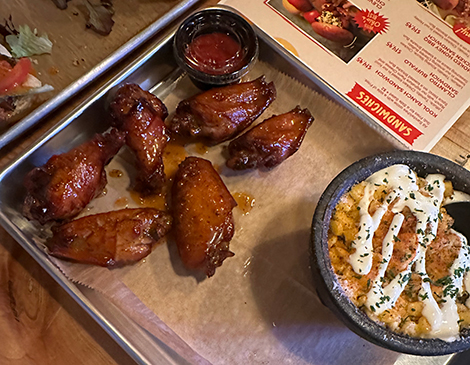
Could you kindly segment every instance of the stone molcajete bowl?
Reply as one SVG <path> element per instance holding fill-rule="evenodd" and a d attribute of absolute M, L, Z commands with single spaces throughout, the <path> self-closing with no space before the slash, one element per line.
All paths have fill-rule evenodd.
<path fill-rule="evenodd" d="M 364 180 L 375 172 L 394 164 L 404 164 L 409 166 L 420 176 L 425 176 L 431 173 L 440 173 L 453 183 L 454 189 L 470 194 L 470 171 L 451 161 L 433 154 L 411 151 L 395 151 L 365 158 L 356 162 L 341 172 L 330 184 L 324 192 L 320 199 L 313 218 L 310 247 L 311 265 L 317 291 L 323 303 L 328 307 L 353 331 L 360 336 L 373 343 L 394 351 L 411 354 L 432 356 L 449 354 L 459 352 L 470 348 L 470 331 L 464 329 L 459 340 L 448 342 L 438 339 L 416 338 L 396 333 L 373 321 L 363 312 L 352 303 L 343 291 L 332 268 L 328 251 L 328 231 L 331 217 L 341 196 L 355 184 Z"/>

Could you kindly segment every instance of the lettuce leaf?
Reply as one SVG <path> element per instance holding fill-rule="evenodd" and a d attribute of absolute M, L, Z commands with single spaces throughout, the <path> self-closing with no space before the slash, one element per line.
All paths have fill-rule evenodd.
<path fill-rule="evenodd" d="M 52 42 L 48 38 L 46 34 L 40 36 L 36 35 L 37 31 L 33 32 L 28 25 L 19 26 L 18 34 L 16 35 L 12 34 L 5 37 L 6 41 L 10 47 L 12 52 L 13 56 L 17 58 L 26 57 L 47 53 L 51 54 L 52 46 Z"/>

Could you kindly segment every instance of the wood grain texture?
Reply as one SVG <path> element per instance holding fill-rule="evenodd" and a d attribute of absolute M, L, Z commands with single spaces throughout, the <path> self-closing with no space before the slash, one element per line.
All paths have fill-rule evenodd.
<path fill-rule="evenodd" d="M 134 364 L 132 360 L 69 296 L 4 230 L 0 227 L 0 364 L 68 364 Z M 53 54 L 35 57 L 38 62 L 37 67 L 44 81 L 53 85 L 57 92 L 85 73 L 117 48 L 176 4 L 179 0 L 114 0 L 116 11 L 114 29 L 108 37 L 103 37 L 85 28 L 85 11 L 80 0 L 72 0 L 67 10 L 62 11 L 56 8 L 51 0 L 0 0 L 0 19 L 11 14 L 16 25 L 27 23 L 41 32 L 47 32 L 54 45 Z M 0 168 L 6 165 L 87 97 L 93 90 L 101 85 L 122 67 L 118 66 L 93 84 L 10 145 L 0 151 Z M 470 110 L 467 110 L 435 147 L 432 152 L 468 166 L 470 151 Z M 200 2 L 200 7 L 216 4 L 214 0 Z M 48 72 L 53 65 L 60 71 L 55 74 Z"/>
<path fill-rule="evenodd" d="M 0 227 L 0 364 L 69 364 L 136 364 L 111 338 L 4 230 Z M 46 32 L 54 44 L 52 54 L 34 57 L 36 68 L 42 81 L 51 84 L 55 89 L 48 97 L 54 95 L 84 74 L 131 38 L 178 4 L 181 0 L 114 0 L 115 11 L 113 32 L 108 36 L 102 36 L 85 27 L 86 11 L 82 0 L 72 0 L 66 10 L 58 10 L 51 0 L 0 0 L 0 21 L 11 14 L 15 25 L 27 24 L 32 28 L 37 28 L 39 33 Z M 97 87 L 105 82 L 113 74 L 119 70 L 119 66 L 98 80 L 36 126 L 5 148 L 0 151 L 0 168 L 6 165 L 81 102 Z"/>
<path fill-rule="evenodd" d="M 440 155 L 460 164 L 460 165 L 465 166 L 470 157 L 470 109 L 467 109 L 462 115 L 435 146 L 431 151 L 434 154 Z"/>
<path fill-rule="evenodd" d="M 133 361 L 94 321 L 4 230 L 0 229 L 1 242 L 0 249 L 0 364 L 116 364 L 133 364 Z"/>
<path fill-rule="evenodd" d="M 113 2 L 115 10 L 113 31 L 107 36 L 103 36 L 86 27 L 87 11 L 82 0 L 71 0 L 67 9 L 63 10 L 58 9 L 51 0 L 0 0 L 0 18 L 7 17 L 11 14 L 13 21 L 16 26 L 27 24 L 32 28 L 36 28 L 39 34 L 46 33 L 53 44 L 52 54 L 32 57 L 38 62 L 35 66 L 43 81 L 52 85 L 56 90 L 49 95 L 54 95 L 84 74 L 101 61 L 111 54 L 123 44 L 131 38 L 174 7 L 181 0 L 117 0 Z M 51 67 L 56 68 L 58 72 L 52 72 Z M 100 1 L 92 0 L 92 4 Z"/>

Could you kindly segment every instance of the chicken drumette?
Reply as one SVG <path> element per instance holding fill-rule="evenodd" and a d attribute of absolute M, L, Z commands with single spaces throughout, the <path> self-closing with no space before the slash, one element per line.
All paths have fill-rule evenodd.
<path fill-rule="evenodd" d="M 116 125 L 119 126 L 122 120 L 129 112 L 134 105 L 140 100 L 144 99 L 149 102 L 155 111 L 163 120 L 169 115 L 166 107 L 160 99 L 153 94 L 140 88 L 140 86 L 136 84 L 125 84 L 119 88 L 109 107 L 112 116 Z"/>
<path fill-rule="evenodd" d="M 174 224 L 174 234 L 180 257 L 187 268 L 202 270 L 209 277 L 213 275 L 217 267 L 222 265 L 223 260 L 234 255 L 229 249 L 229 245 L 234 233 L 234 227 L 232 211 L 236 203 L 220 177 L 209 161 L 195 157 L 188 157 L 180 164 L 172 189 L 172 205 Z"/>
<path fill-rule="evenodd" d="M 78 262 L 103 266 L 117 266 L 134 263 L 145 257 L 151 252 L 152 246 L 170 230 L 171 224 L 171 216 L 167 213 L 151 208 L 141 208 L 139 209 L 126 209 L 87 216 L 52 228 L 53 236 L 46 244 L 53 256 Z"/>
<path fill-rule="evenodd" d="M 297 151 L 300 146 L 307 131 L 314 119 L 306 108 L 301 110 L 299 106 L 291 111 L 277 116 L 273 116 L 259 124 L 241 136 L 230 142 L 228 150 L 230 156 L 226 163 L 229 168 L 237 170 L 256 168 L 272 168 L 278 165 Z"/>
<path fill-rule="evenodd" d="M 135 189 L 144 192 L 152 192 L 162 187 L 165 178 L 162 155 L 165 147 L 168 141 L 168 136 L 164 122 L 168 114 L 166 107 L 157 97 L 150 93 L 141 89 L 138 85 L 132 84 L 127 84 L 120 88 L 116 96 L 110 105 L 111 114 L 114 120 L 114 124 L 121 130 L 126 133 L 126 143 L 135 154 L 137 162 L 137 173 Z"/>
<path fill-rule="evenodd" d="M 52 156 L 45 165 L 35 168 L 27 174 L 24 182 L 27 192 L 23 208 L 23 213 L 27 218 L 36 220 L 43 224 L 52 220 L 61 220 L 71 218 L 78 214 L 91 200 L 102 192 L 107 182 L 105 166 L 124 144 L 124 134 L 114 129 L 110 133 L 97 135 L 91 140 L 65 153 Z"/>
<path fill-rule="evenodd" d="M 176 113 L 170 124 L 170 131 L 182 136 L 199 137 L 211 143 L 216 144 L 232 138 L 245 129 L 269 106 L 276 96 L 274 84 L 265 82 L 264 76 L 253 81 L 212 89 L 180 102 L 177 108 Z"/>
<path fill-rule="evenodd" d="M 168 141 L 168 137 L 164 123 L 160 115 L 151 107 L 150 103 L 145 100 L 139 100 L 125 117 L 121 129 L 127 133 L 126 139 L 126 143 L 135 154 L 137 162 L 137 172 L 135 189 L 144 192 L 152 192 L 162 187 L 164 183 L 165 179 L 163 160 L 163 151 Z"/>

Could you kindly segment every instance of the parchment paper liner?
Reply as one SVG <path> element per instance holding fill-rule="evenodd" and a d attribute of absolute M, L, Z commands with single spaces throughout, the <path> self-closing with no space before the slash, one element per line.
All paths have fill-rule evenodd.
<path fill-rule="evenodd" d="M 315 119 L 299 151 L 275 169 L 267 171 L 234 172 L 224 167 L 223 146 L 212 147 L 207 154 L 199 155 L 193 145 L 187 147 L 188 153 L 211 160 L 219 170 L 231 193 L 244 192 L 255 199 L 254 209 L 244 216 L 238 208 L 234 209 L 236 232 L 230 246 L 236 257 L 227 259 L 212 278 L 208 279 L 185 270 L 178 258 L 175 246 L 172 242 L 159 244 L 147 258 L 133 266 L 111 270 L 52 259 L 70 279 L 100 291 L 133 319 L 191 363 L 206 363 L 205 359 L 218 364 L 290 363 L 301 364 L 355 364 L 368 363 L 393 364 L 399 355 L 366 342 L 347 329 L 322 305 L 314 291 L 308 261 L 308 246 L 312 216 L 319 197 L 333 177 L 351 163 L 365 156 L 393 149 L 389 142 L 343 108 L 294 80 L 265 64 L 259 63 L 249 75 L 250 80 L 262 74 L 276 85 L 277 99 L 256 122 L 292 109 L 297 105 L 309 108 Z M 118 209 L 115 205 L 117 199 L 128 196 L 129 177 L 132 173 L 132 162 L 128 151 L 123 151 L 110 164 L 106 170 L 119 169 L 127 173 L 121 178 L 108 177 L 107 195 L 94 200 L 84 214 L 89 214 Z M 170 112 L 174 111 L 178 102 L 197 91 L 187 78 L 181 78 L 176 88 L 161 89 L 157 96 L 163 99 Z M 129 197 L 129 207 L 135 206 Z"/>

